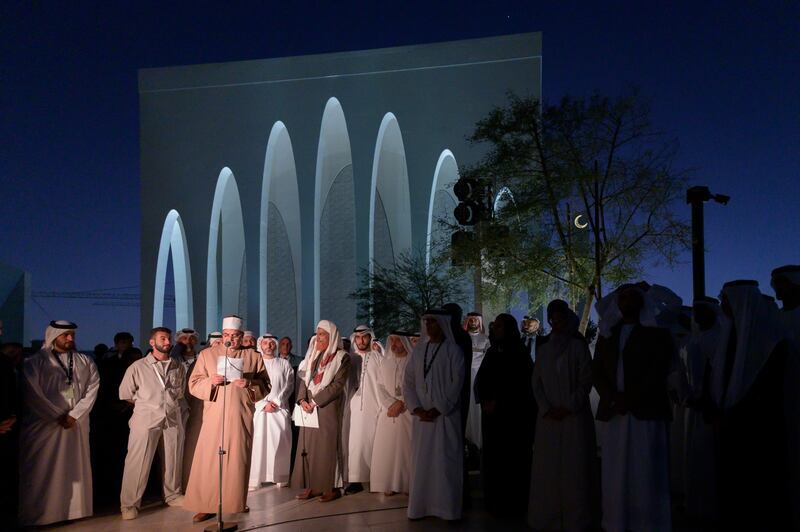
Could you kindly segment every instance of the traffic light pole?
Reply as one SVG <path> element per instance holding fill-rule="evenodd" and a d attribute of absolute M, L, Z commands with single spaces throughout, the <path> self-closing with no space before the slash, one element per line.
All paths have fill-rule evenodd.
<path fill-rule="evenodd" d="M 482 301 L 482 269 L 480 264 L 477 264 L 474 269 L 473 288 L 474 306 L 474 310 L 479 313 L 483 314 Z"/>

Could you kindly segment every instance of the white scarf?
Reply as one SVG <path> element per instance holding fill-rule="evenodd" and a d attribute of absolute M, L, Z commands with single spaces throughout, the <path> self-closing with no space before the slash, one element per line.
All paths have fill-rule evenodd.
<path fill-rule="evenodd" d="M 777 307 L 763 298 L 758 287 L 751 285 L 735 285 L 723 288 L 722 292 L 727 298 L 733 313 L 733 319 L 722 316 L 718 346 L 714 358 L 715 364 L 712 371 L 712 396 L 718 405 L 730 408 L 742 400 L 756 379 L 760 371 L 779 342 L 786 336 L 780 324 Z M 722 392 L 724 385 L 724 369 L 731 329 L 734 324 L 736 329 L 736 349 L 729 383 L 723 399 Z"/>
<path fill-rule="evenodd" d="M 52 351 L 54 341 L 61 335 L 70 332 L 75 333 L 76 327 L 63 327 L 71 324 L 70 322 L 60 320 L 55 322 L 57 325 L 61 325 L 62 327 L 54 327 L 50 324 L 45 331 L 45 340 L 41 348 Z"/>
<path fill-rule="evenodd" d="M 651 327 L 669 327 L 681 311 L 682 299 L 669 289 L 659 285 L 652 285 L 646 290 L 642 290 L 637 286 L 643 296 L 643 307 L 640 313 L 639 321 L 642 326 Z M 600 335 L 610 339 L 612 328 L 622 320 L 622 315 L 618 307 L 618 289 L 597 302 L 595 307 L 599 317 L 598 331 Z"/>
<path fill-rule="evenodd" d="M 316 347 L 317 339 L 316 334 L 312 339 L 304 359 L 298 368 L 298 372 L 302 372 L 302 377 L 309 391 L 314 394 L 328 386 L 332 381 L 341 365 L 342 359 L 348 354 L 339 347 L 341 341 L 340 334 L 337 327 L 333 322 L 326 320 L 322 320 L 317 324 L 317 329 L 322 329 L 328 332 L 329 336 L 329 342 L 325 352 L 318 352 Z M 324 373 L 319 384 L 313 382 L 311 371 L 317 358 L 321 357 L 320 364 L 317 369 L 317 373 Z M 320 367 L 325 358 L 335 352 L 335 355 L 325 367 Z"/>

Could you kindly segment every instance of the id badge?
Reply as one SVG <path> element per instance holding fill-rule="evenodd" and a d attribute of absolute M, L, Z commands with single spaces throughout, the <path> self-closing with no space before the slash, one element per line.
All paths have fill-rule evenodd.
<path fill-rule="evenodd" d="M 73 402 L 74 396 L 74 389 L 71 385 L 68 388 L 62 391 L 61 392 L 62 395 L 67 402 L 71 404 Z"/>

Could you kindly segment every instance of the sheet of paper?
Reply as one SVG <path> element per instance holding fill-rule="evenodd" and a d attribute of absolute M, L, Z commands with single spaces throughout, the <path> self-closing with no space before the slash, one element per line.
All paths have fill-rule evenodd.
<path fill-rule="evenodd" d="M 312 413 L 306 413 L 300 405 L 296 405 L 293 412 L 293 421 L 296 426 L 311 428 L 319 428 L 318 413 L 318 409 L 315 407 Z"/>
<path fill-rule="evenodd" d="M 227 375 L 227 381 L 230 382 L 237 379 L 241 379 L 243 375 L 243 360 L 240 358 L 234 358 L 222 356 L 217 358 L 217 374 L 222 375 Z"/>

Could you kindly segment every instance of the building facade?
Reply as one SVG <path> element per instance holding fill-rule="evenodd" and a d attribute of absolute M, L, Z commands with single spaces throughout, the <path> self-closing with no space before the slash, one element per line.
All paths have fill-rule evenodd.
<path fill-rule="evenodd" d="M 356 289 L 360 272 L 374 262 L 389 264 L 404 252 L 435 253 L 436 245 L 450 240 L 438 220 L 451 216 L 456 203 L 451 191 L 460 166 L 478 161 L 484 151 L 466 140 L 477 122 L 493 108 L 506 104 L 508 94 L 541 97 L 541 33 L 532 33 L 470 40 L 341 53 L 143 70 L 139 72 L 142 230 L 141 307 L 143 333 L 153 325 L 191 326 L 205 334 L 220 328 L 220 317 L 233 312 L 245 318 L 248 329 L 293 337 L 300 353 L 319 318 L 331 319 L 346 333 L 356 324 L 356 302 L 347 296 Z M 164 299 L 174 286 L 175 310 L 165 314 Z"/>

